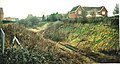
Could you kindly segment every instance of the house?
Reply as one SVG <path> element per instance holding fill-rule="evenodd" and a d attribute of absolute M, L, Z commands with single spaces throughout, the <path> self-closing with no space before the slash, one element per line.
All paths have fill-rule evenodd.
<path fill-rule="evenodd" d="M 73 19 L 78 18 L 83 16 L 90 17 L 100 17 L 107 16 L 108 15 L 108 11 L 107 10 L 104 6 L 98 7 L 83 7 L 79 5 L 79 6 L 74 7 L 68 14 L 68 18 L 72 18 Z"/>
<path fill-rule="evenodd" d="M 0 8 L 0 21 L 2 21 L 4 17 L 4 15 L 3 8 Z"/>
<path fill-rule="evenodd" d="M 20 19 L 13 17 L 5 17 L 4 20 L 13 21 L 18 21 Z"/>
<path fill-rule="evenodd" d="M 4 20 L 7 20 L 12 21 L 14 19 L 10 17 L 5 17 Z"/>

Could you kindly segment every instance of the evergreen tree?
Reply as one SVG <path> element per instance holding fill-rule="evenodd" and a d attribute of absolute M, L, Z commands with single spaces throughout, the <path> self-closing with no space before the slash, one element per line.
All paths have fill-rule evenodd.
<path fill-rule="evenodd" d="M 45 16 L 43 15 L 42 17 L 42 21 L 45 21 Z"/>
<path fill-rule="evenodd" d="M 114 9 L 113 14 L 119 14 L 119 4 L 116 4 L 115 8 Z"/>

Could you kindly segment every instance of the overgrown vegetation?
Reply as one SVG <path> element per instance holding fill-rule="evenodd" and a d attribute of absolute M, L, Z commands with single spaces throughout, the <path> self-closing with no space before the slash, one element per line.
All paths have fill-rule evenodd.
<path fill-rule="evenodd" d="M 50 15 L 48 15 L 46 20 L 49 21 L 57 21 L 62 19 L 62 15 L 57 12 L 58 13 L 54 13 Z"/>
<path fill-rule="evenodd" d="M 82 19 L 77 20 L 79 21 L 73 22 L 64 22 L 60 21 L 54 22 L 40 22 L 38 18 L 30 15 L 25 19 L 24 20 L 14 24 L 7 24 L 1 25 L 6 35 L 5 44 L 5 52 L 4 54 L 0 53 L 0 64 L 43 64 L 79 64 L 84 63 L 84 64 L 88 63 L 105 62 L 119 62 L 120 60 L 119 55 L 118 55 L 120 50 L 119 45 L 119 36 L 118 23 L 117 25 L 118 19 L 114 20 L 114 18 L 111 18 L 115 21 L 113 21 L 107 20 L 110 18 L 101 18 L 100 20 L 92 19 L 91 20 L 89 19 L 86 20 L 86 18 Z M 12 51 L 11 46 L 12 40 L 14 36 L 16 36 L 20 42 L 23 48 L 24 49 L 19 48 L 16 44 L 15 47 Z M 37 30 L 39 30 L 35 32 L 31 30 L 31 31 L 28 29 L 33 28 Z M 88 21 L 86 22 L 80 22 L 82 21 Z M 115 24 L 111 24 L 114 22 L 115 22 Z M 1 52 L 1 48 L 0 50 Z"/>
<path fill-rule="evenodd" d="M 57 45 L 53 43 L 48 41 L 41 37 L 42 36 L 41 33 L 36 33 L 28 30 L 24 27 L 16 24 L 7 24 L 1 27 L 3 28 L 3 29 L 6 34 L 5 45 L 5 52 L 4 54 L 0 53 L 0 61 L 1 59 L 0 63 L 3 64 L 17 64 L 15 63 L 20 64 L 28 64 L 26 63 L 33 64 L 47 64 L 45 63 L 52 64 L 67 64 L 74 63 L 76 64 L 81 63 L 85 63 L 85 62 L 89 63 L 93 63 L 94 61 L 84 58 L 84 56 L 80 56 L 79 54 L 74 54 L 69 52 L 69 51 L 67 52 L 62 50 L 58 47 L 55 46 Z M 19 48 L 19 45 L 17 48 L 15 44 L 15 47 L 12 51 L 11 45 L 12 37 L 15 36 L 16 36 L 20 42 L 23 48 L 24 49 Z"/>
<path fill-rule="evenodd" d="M 39 17 L 34 16 L 30 14 L 27 16 L 27 18 L 19 20 L 18 22 L 17 20 L 17 24 L 22 25 L 28 28 L 37 27 L 35 26 L 39 25 L 40 20 L 41 21 L 39 18 Z"/>
<path fill-rule="evenodd" d="M 45 37 L 53 40 L 56 41 L 69 44 L 73 46 L 78 48 L 87 52 L 88 50 L 90 51 L 94 51 L 98 52 L 105 51 L 110 53 L 117 56 L 120 49 L 119 48 L 119 35 L 118 28 L 112 28 L 113 26 L 115 27 L 115 25 L 108 24 L 108 22 L 100 22 L 98 23 L 88 23 L 84 24 L 78 23 L 67 23 L 63 24 L 59 25 L 59 23 L 57 26 L 56 24 L 56 27 L 51 27 L 51 29 L 48 29 L 45 34 Z M 58 28 L 58 25 L 60 26 Z"/>

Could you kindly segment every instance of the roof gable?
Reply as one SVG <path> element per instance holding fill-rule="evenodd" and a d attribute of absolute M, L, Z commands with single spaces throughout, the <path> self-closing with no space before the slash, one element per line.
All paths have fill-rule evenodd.
<path fill-rule="evenodd" d="M 79 6 L 73 7 L 73 10 L 72 8 L 71 12 L 76 10 L 80 5 Z"/>
<path fill-rule="evenodd" d="M 102 7 L 100 11 L 104 10 L 103 9 L 108 12 L 106 8 L 103 6 Z"/>

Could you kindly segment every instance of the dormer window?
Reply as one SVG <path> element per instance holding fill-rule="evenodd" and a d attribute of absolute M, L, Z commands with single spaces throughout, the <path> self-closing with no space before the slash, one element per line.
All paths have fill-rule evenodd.
<path fill-rule="evenodd" d="M 102 11 L 102 15 L 105 15 L 105 11 Z"/>
<path fill-rule="evenodd" d="M 81 11 L 78 11 L 78 14 L 81 14 Z"/>

